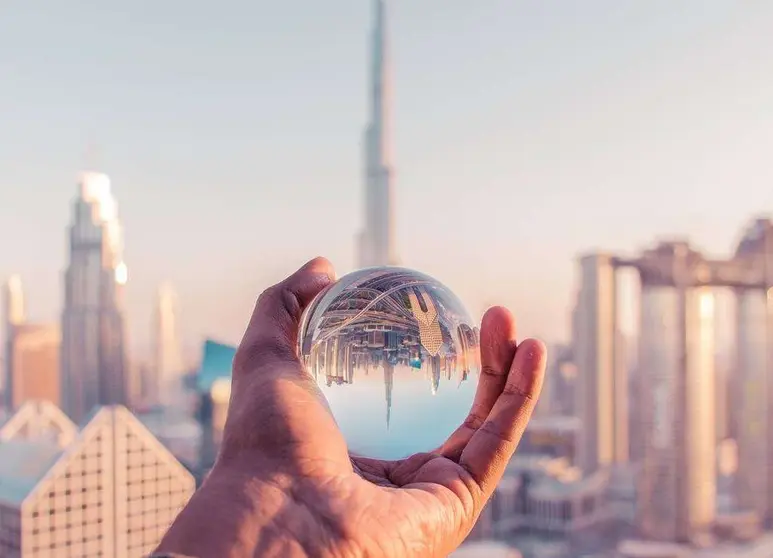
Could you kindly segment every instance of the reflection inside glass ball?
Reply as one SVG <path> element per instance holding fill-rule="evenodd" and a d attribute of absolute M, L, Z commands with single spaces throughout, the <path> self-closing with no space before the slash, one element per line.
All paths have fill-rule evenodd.
<path fill-rule="evenodd" d="M 353 454 L 376 458 L 396 459 L 437 449 L 465 418 L 472 404 L 480 373 L 479 333 L 459 299 L 445 286 L 427 275 L 408 269 L 393 267 L 381 267 L 360 270 L 347 275 L 321 292 L 303 314 L 299 339 L 300 351 L 308 372 L 316 379 Z"/>

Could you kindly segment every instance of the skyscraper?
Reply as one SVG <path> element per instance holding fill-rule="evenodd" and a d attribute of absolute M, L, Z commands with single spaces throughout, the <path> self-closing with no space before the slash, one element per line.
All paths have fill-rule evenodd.
<path fill-rule="evenodd" d="M 28 400 L 45 400 L 58 405 L 60 400 L 60 347 L 61 339 L 59 324 L 24 324 L 14 327 L 13 336 L 9 344 L 9 356 L 7 360 L 9 384 L 10 388 L 6 394 L 7 409 L 15 409 Z"/>
<path fill-rule="evenodd" d="M 627 374 L 620 356 L 621 347 L 617 323 L 617 284 L 616 269 L 612 255 L 594 254 L 582 258 L 580 264 L 581 284 L 573 317 L 573 346 L 577 371 L 576 410 L 582 422 L 582 427 L 578 450 L 578 463 L 586 473 L 594 473 L 597 469 L 627 461 L 629 453 L 628 440 L 628 421 Z"/>
<path fill-rule="evenodd" d="M 5 358 L 3 376 L 3 403 L 8 410 L 13 409 L 13 396 L 14 390 L 13 379 L 13 340 L 16 327 L 22 324 L 26 318 L 22 285 L 19 276 L 13 274 L 3 286 L 3 308 L 4 344 Z"/>
<path fill-rule="evenodd" d="M 641 300 L 640 361 L 641 389 L 637 395 L 641 400 L 643 435 L 642 469 L 638 476 L 638 521 L 640 533 L 647 539 L 704 544 L 710 540 L 710 530 L 716 514 L 716 435 L 714 381 L 714 299 L 711 287 L 696 285 L 691 270 L 700 269 L 700 255 L 684 243 L 664 243 L 645 253 L 638 263 L 642 281 Z"/>
<path fill-rule="evenodd" d="M 154 354 L 155 358 L 154 367 L 157 395 L 157 401 L 164 404 L 172 404 L 181 392 L 183 368 L 180 344 L 177 328 L 177 296 L 170 283 L 165 283 L 159 288 L 154 317 Z"/>
<path fill-rule="evenodd" d="M 123 286 L 127 279 L 126 267 L 122 259 L 122 232 L 109 178 L 103 174 L 88 172 L 81 175 L 78 194 L 72 206 L 72 220 L 69 229 L 69 260 L 64 279 L 64 307 L 62 315 L 62 401 L 64 411 L 76 422 L 80 422 L 97 405 L 126 403 L 126 368 L 124 326 L 122 303 Z"/>
<path fill-rule="evenodd" d="M 359 236 L 358 257 L 359 267 L 397 264 L 397 257 L 394 244 L 393 176 L 390 132 L 391 118 L 391 88 L 386 35 L 386 17 L 385 0 L 375 0 L 372 45 L 371 76 L 369 92 L 370 96 L 370 120 L 365 131 L 364 146 L 365 185 L 364 200 L 365 204 L 364 227 Z"/>
<path fill-rule="evenodd" d="M 60 329 L 58 324 L 49 324 L 29 323 L 26 319 L 22 282 L 18 276 L 12 276 L 6 284 L 4 309 L 5 317 L 5 344 L 4 405 L 9 410 L 16 409 L 29 399 L 46 400 L 58 405 L 60 401 Z"/>
<path fill-rule="evenodd" d="M 741 508 L 756 511 L 763 520 L 773 521 L 773 427 L 773 381 L 770 374 L 773 369 L 773 320 L 773 235 L 773 221 L 759 218 L 746 229 L 736 251 L 735 259 L 744 269 L 754 271 L 763 278 L 762 289 L 736 289 L 737 310 L 736 373 L 733 380 L 737 390 L 732 394 L 734 401 L 732 408 L 735 435 L 738 443 L 739 469 L 737 477 L 738 503 Z"/>

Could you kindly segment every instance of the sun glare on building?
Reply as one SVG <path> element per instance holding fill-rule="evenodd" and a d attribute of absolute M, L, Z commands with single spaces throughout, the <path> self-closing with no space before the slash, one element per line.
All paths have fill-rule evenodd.
<path fill-rule="evenodd" d="M 128 282 L 128 268 L 124 262 L 120 262 L 115 270 L 115 280 L 117 284 L 124 285 Z"/>

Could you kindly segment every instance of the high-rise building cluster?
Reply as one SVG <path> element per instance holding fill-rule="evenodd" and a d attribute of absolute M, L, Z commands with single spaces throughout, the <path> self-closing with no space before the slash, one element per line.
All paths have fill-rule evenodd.
<path fill-rule="evenodd" d="M 77 194 L 72 204 L 70 224 L 67 231 L 67 265 L 63 277 L 63 307 L 59 324 L 34 324 L 27 320 L 26 305 L 21 278 L 15 274 L 3 286 L 5 357 L 3 375 L 3 406 L 12 411 L 28 399 L 45 400 L 61 406 L 70 418 L 79 423 L 97 406 L 117 404 L 136 406 L 171 403 L 181 389 L 183 369 L 176 319 L 176 297 L 170 284 L 164 284 L 159 290 L 153 325 L 154 358 L 150 366 L 130 361 L 127 352 L 126 320 L 123 299 L 129 272 L 123 258 L 123 233 L 109 177 L 98 172 L 85 172 L 79 177 Z"/>
<path fill-rule="evenodd" d="M 0 557 L 30 557 L 141 556 L 152 550 L 195 488 L 195 478 L 125 406 L 145 402 L 136 384 L 142 383 L 152 403 L 163 403 L 159 395 L 175 393 L 174 378 L 181 380 L 182 365 L 180 361 L 172 295 L 168 287 L 160 294 L 156 321 L 156 360 L 152 375 L 131 374 L 127 354 L 123 292 L 128 279 L 120 221 L 108 176 L 92 172 L 81 174 L 71 215 L 61 323 L 55 324 L 30 323 L 27 315 L 21 279 L 14 275 L 3 286 L 5 357 L 3 376 L 3 404 L 6 420 L 0 420 Z"/>
<path fill-rule="evenodd" d="M 574 315 L 573 356 L 577 368 L 576 405 L 581 424 L 577 461 L 587 474 L 604 469 L 636 468 L 636 532 L 641 540 L 686 544 L 692 547 L 710 547 L 723 537 L 749 538 L 773 520 L 773 430 L 769 426 L 773 417 L 773 383 L 768 380 L 771 370 L 770 312 L 773 288 L 773 222 L 760 218 L 747 229 L 732 258 L 711 260 L 685 242 L 664 242 L 634 258 L 608 254 L 591 254 L 580 259 L 580 282 Z M 715 368 L 718 319 L 731 320 L 731 315 L 720 315 L 716 299 L 721 291 L 732 293 L 735 304 L 735 387 L 727 396 L 732 400 L 732 414 L 719 407 L 723 398 L 716 396 L 719 371 Z M 627 358 L 625 337 L 621 334 L 619 306 L 625 302 L 619 294 L 619 271 L 628 268 L 639 277 L 638 359 L 632 368 Z M 718 449 L 737 448 L 737 468 L 718 469 L 718 463 L 729 462 L 726 454 L 722 460 Z M 735 440 L 729 447 L 719 434 L 733 433 Z"/>
<path fill-rule="evenodd" d="M 712 260 L 685 242 L 664 242 L 634 257 L 595 252 L 579 258 L 579 287 L 572 315 L 572 343 L 552 351 L 551 369 L 539 407 L 504 478 L 470 537 L 507 539 L 525 531 L 525 555 L 646 557 L 725 555 L 703 553 L 720 541 L 753 539 L 773 523 L 773 371 L 770 319 L 773 302 L 773 221 L 758 219 L 746 230 L 732 257 Z M 192 452 L 185 421 L 178 423 L 165 410 L 136 417 L 125 406 L 167 408 L 180 405 L 184 369 L 180 348 L 177 295 L 168 283 L 159 289 L 151 327 L 153 334 L 151 364 L 129 359 L 123 297 L 129 274 L 123 258 L 123 232 L 109 177 L 97 172 L 82 173 L 71 209 L 61 320 L 54 325 L 29 322 L 21 279 L 14 275 L 3 286 L 4 361 L 2 402 L 8 418 L 0 423 L 0 557 L 138 556 L 150 550 L 194 490 L 194 478 L 166 448 L 177 447 L 200 477 L 213 465 L 221 439 L 230 396 L 234 347 L 207 339 L 194 387 L 199 401 L 200 440 Z M 391 109 L 392 97 L 385 0 L 374 0 L 368 120 L 364 136 L 363 163 L 364 224 L 356 242 L 359 267 L 396 265 Z M 343 350 L 334 342 L 323 344 L 310 360 L 310 371 L 328 383 L 351 383 L 357 359 L 372 358 L 382 367 L 388 425 L 397 363 L 425 369 L 429 389 L 435 390 L 452 356 L 420 362 L 418 345 L 435 358 L 443 336 L 421 292 L 411 298 L 405 331 L 351 332 L 367 350 Z M 621 288 L 621 273 L 638 278 L 637 334 L 623 333 L 620 316 L 628 301 Z M 717 366 L 717 322 L 722 319 L 735 321 L 734 358 L 723 368 Z M 733 316 L 723 315 L 716 298 L 719 291 L 732 294 Z M 610 555 L 605 544 L 622 534 L 633 535 Z M 535 534 L 547 535 L 549 549 L 539 546 Z M 480 546 L 481 553 L 493 556 L 493 547 Z"/>

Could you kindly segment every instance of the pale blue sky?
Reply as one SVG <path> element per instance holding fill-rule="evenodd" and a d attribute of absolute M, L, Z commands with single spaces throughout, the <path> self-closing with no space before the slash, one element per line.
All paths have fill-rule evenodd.
<path fill-rule="evenodd" d="M 391 0 L 390 27 L 395 77 L 395 138 L 399 249 L 405 264 L 428 272 L 453 287 L 475 315 L 490 303 L 507 303 L 519 316 L 523 333 L 555 339 L 566 336 L 576 253 L 594 247 L 631 251 L 662 235 L 686 234 L 711 253 L 728 251 L 751 215 L 773 211 L 773 3 L 766 0 L 562 0 Z M 160 280 L 170 279 L 179 290 L 189 344 L 208 334 L 236 342 L 258 292 L 309 257 L 327 254 L 342 272 L 351 269 L 361 204 L 361 134 L 366 115 L 369 0 L 225 0 L 215 3 L 192 0 L 85 1 L 34 0 L 3 3 L 0 31 L 0 275 L 21 272 L 34 318 L 52 319 L 58 316 L 69 210 L 77 173 L 87 162 L 111 176 L 125 226 L 133 344 L 145 346 L 153 292 Z M 89 145 L 99 146 L 89 162 L 85 156 Z"/>

